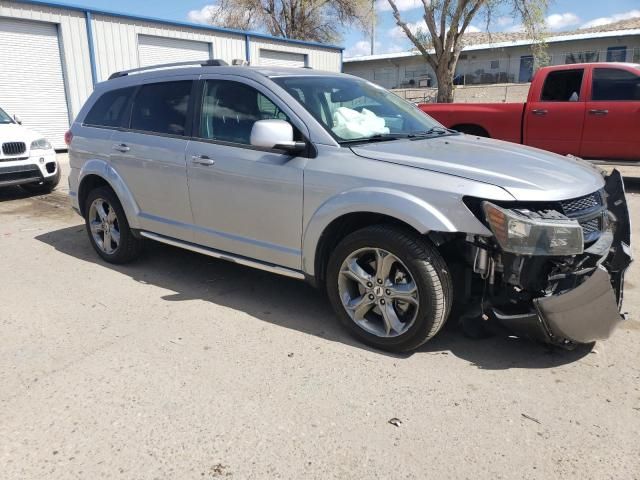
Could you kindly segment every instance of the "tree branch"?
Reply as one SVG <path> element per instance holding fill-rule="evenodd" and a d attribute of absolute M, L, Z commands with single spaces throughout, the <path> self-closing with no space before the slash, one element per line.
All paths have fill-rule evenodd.
<path fill-rule="evenodd" d="M 402 19 L 399 11 L 394 1 L 395 0 L 388 0 L 393 12 L 393 15 L 396 21 L 396 24 L 400 27 L 433 69 L 436 70 L 437 68 L 437 64 L 430 54 L 425 46 L 411 31 L 407 25 Z"/>

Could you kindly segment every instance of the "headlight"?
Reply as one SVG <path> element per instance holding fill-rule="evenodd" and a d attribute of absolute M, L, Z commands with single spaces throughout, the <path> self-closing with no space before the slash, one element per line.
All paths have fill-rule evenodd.
<path fill-rule="evenodd" d="M 49 143 L 47 139 L 43 138 L 42 138 L 32 142 L 30 148 L 32 150 L 48 150 L 52 148 L 51 144 Z"/>
<path fill-rule="evenodd" d="M 489 202 L 483 202 L 483 207 L 486 219 L 499 244 L 504 251 L 522 255 L 537 255 L 558 256 L 575 255 L 583 252 L 583 230 L 578 222 L 562 216 L 556 219 L 545 218 L 532 212 L 530 216 L 522 212 L 501 208 Z"/>

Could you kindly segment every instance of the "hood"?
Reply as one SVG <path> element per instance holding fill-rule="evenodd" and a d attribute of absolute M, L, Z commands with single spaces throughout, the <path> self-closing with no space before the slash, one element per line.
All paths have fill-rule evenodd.
<path fill-rule="evenodd" d="M 32 141 L 43 138 L 43 135 L 40 135 L 36 132 L 16 123 L 9 124 L 0 124 L 0 142 L 19 141 L 24 141 L 28 148 Z"/>
<path fill-rule="evenodd" d="M 352 151 L 359 156 L 456 176 L 501 187 L 506 190 L 517 200 L 530 201 L 553 200 L 562 200 L 584 196 L 604 187 L 604 180 L 598 169 L 585 161 L 570 157 L 566 157 L 541 150 L 512 143 L 460 134 L 426 139 L 389 141 L 364 144 L 352 147 Z"/>

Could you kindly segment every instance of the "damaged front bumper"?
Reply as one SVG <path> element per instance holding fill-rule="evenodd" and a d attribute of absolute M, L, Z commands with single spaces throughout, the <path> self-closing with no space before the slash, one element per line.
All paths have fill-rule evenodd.
<path fill-rule="evenodd" d="M 623 180 L 619 172 L 615 171 L 606 178 L 605 191 L 607 195 L 607 206 L 611 222 L 614 227 L 613 232 L 604 232 L 599 240 L 584 253 L 597 258 L 596 266 L 586 275 L 582 272 L 576 287 L 553 294 L 532 299 L 532 308 L 529 312 L 516 314 L 506 314 L 497 307 L 493 308 L 494 318 L 517 335 L 562 346 L 570 346 L 577 343 L 585 343 L 608 338 L 624 317 L 619 313 L 622 306 L 625 273 L 632 260 L 630 245 L 631 233 L 629 213 L 625 196 Z"/>

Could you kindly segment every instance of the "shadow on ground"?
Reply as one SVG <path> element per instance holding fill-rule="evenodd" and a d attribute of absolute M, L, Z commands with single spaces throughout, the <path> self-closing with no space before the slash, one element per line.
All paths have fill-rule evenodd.
<path fill-rule="evenodd" d="M 0 188 L 0 202 L 3 202 L 28 198 L 37 196 L 37 194 L 31 193 L 17 186 L 12 186 L 8 187 L 4 187 Z"/>
<path fill-rule="evenodd" d="M 144 256 L 133 264 L 122 266 L 108 264 L 102 261 L 92 249 L 83 226 L 77 225 L 39 235 L 36 239 L 52 246 L 61 253 L 117 271 L 142 283 L 154 285 L 175 292 L 158 298 L 165 301 L 178 302 L 195 299 L 202 300 L 244 312 L 260 320 L 351 346 L 402 359 L 415 354 L 452 354 L 482 369 L 549 368 L 573 362 L 588 354 L 590 349 L 585 347 L 570 351 L 553 349 L 521 339 L 498 337 L 481 340 L 466 339 L 458 329 L 444 329 L 439 335 L 416 352 L 404 355 L 394 355 L 370 349 L 348 336 L 340 325 L 323 294 L 302 282 L 226 262 L 154 242 L 147 242 Z"/>

